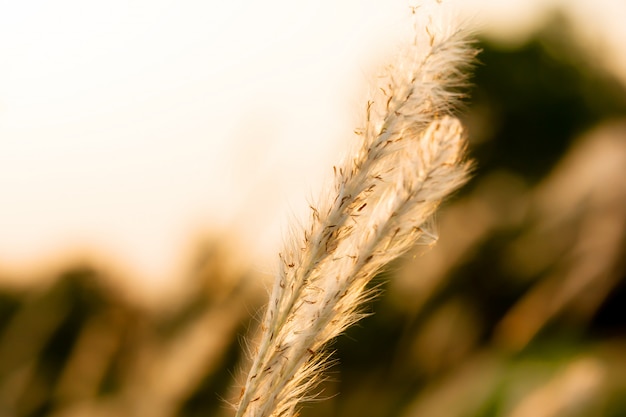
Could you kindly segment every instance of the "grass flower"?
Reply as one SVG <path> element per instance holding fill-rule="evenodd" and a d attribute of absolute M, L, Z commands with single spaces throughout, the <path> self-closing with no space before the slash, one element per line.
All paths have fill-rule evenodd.
<path fill-rule="evenodd" d="M 359 308 L 372 294 L 367 285 L 382 267 L 407 251 L 420 241 L 432 242 L 435 238 L 428 225 L 436 209 L 444 198 L 457 189 L 467 180 L 470 165 L 464 158 L 466 143 L 462 125 L 452 114 L 475 53 L 464 31 L 444 16 L 438 3 L 432 9 L 418 8 L 412 10 L 416 16 L 415 39 L 395 64 L 387 68 L 376 95 L 367 103 L 364 127 L 356 132 L 360 137 L 359 144 L 341 165 L 334 167 L 334 187 L 311 208 L 310 224 L 301 230 L 294 230 L 280 254 L 280 265 L 261 328 L 262 333 L 237 408 L 236 417 L 294 416 L 299 402 L 310 398 L 312 389 L 320 380 L 330 355 L 323 350 L 326 344 L 363 316 Z"/>

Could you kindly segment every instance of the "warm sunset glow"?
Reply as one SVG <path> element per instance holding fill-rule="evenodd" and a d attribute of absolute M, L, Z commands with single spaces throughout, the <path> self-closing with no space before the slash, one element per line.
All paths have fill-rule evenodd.
<path fill-rule="evenodd" d="M 185 261 L 185 252 L 201 234 L 216 230 L 239 237 L 254 253 L 253 259 L 275 252 L 285 214 L 305 208 L 307 199 L 319 185 L 358 122 L 362 92 L 378 61 L 397 37 L 397 28 L 408 21 L 407 1 L 330 1 L 303 3 L 284 0 L 212 2 L 155 0 L 91 2 L 67 1 L 0 3 L 0 214 L 0 268 L 27 276 L 42 262 L 58 262 L 58 258 L 90 253 L 110 259 L 125 271 L 145 278 L 147 282 L 166 284 L 178 276 Z M 502 16 L 513 16 L 500 2 L 476 1 L 481 6 L 467 6 L 468 14 L 486 29 L 503 27 Z M 506 2 L 512 6 L 524 3 L 522 24 L 508 29 L 522 32 L 536 23 L 540 2 Z"/>

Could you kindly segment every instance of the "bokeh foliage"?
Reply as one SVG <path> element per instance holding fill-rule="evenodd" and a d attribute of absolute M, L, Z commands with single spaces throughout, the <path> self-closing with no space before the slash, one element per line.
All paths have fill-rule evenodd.
<path fill-rule="evenodd" d="M 508 49 L 483 40 L 470 101 L 464 111 L 477 168 L 471 183 L 446 206 L 439 217 L 440 241 L 435 249 L 420 248 L 376 279 L 382 295 L 368 306 L 373 313 L 333 344 L 337 360 L 320 392 L 321 401 L 304 405 L 301 416 L 419 417 L 556 416 L 626 416 L 626 314 L 626 162 L 626 89 L 569 42 L 567 25 L 558 18 L 520 48 Z M 257 274 L 232 267 L 236 253 L 229 253 L 218 240 L 198 248 L 198 261 L 190 267 L 188 297 L 159 311 L 143 309 L 123 297 L 95 267 L 77 265 L 51 280 L 53 284 L 18 292 L 10 289 L 0 290 L 0 416 L 23 417 L 50 416 L 230 416 L 226 400 L 237 399 L 236 373 L 245 361 L 243 337 L 252 333 L 265 296 Z"/>

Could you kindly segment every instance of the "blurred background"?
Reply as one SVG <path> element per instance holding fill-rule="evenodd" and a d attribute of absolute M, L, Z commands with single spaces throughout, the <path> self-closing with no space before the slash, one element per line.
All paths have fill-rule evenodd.
<path fill-rule="evenodd" d="M 301 217 L 359 127 L 369 82 L 411 28 L 407 1 L 322 1 L 312 4 L 272 0 L 261 3 L 244 0 L 230 2 L 112 1 L 98 5 L 66 0 L 54 2 L 0 2 L 0 277 L 0 417 L 229 416 L 228 401 L 236 401 L 246 366 L 246 338 L 255 333 L 283 234 L 292 218 Z M 438 214 L 439 243 L 432 249 L 419 247 L 375 279 L 383 294 L 366 308 L 373 313 L 332 344 L 338 360 L 322 387 L 321 401 L 304 405 L 300 416 L 511 417 L 625 416 L 626 412 L 626 58 L 626 3 L 620 0 L 516 1 L 475 0 L 459 2 L 456 9 L 476 30 L 481 52 L 466 107 L 462 111 L 477 168 L 472 180 Z"/>

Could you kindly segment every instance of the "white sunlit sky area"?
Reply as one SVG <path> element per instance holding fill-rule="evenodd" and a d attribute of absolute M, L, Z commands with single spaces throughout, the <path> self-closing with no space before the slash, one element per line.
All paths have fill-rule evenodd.
<path fill-rule="evenodd" d="M 123 276 L 138 277 L 125 285 L 156 296 L 172 287 L 189 260 L 189 251 L 204 233 L 235 237 L 246 260 L 269 270 L 289 214 L 299 214 L 331 170 L 357 126 L 370 79 L 401 37 L 401 28 L 410 27 L 410 6 L 421 2 L 402 0 L 359 0 L 305 2 L 240 0 L 225 2 L 154 0 L 115 0 L 100 2 L 64 1 L 0 2 L 0 271 L 17 285 L 34 281 L 44 268 L 59 267 L 82 257 L 111 264 Z M 474 0 L 460 2 L 459 13 L 500 42 L 518 43 L 544 21 L 549 11 L 559 6 L 576 21 L 581 42 L 591 49 L 602 44 L 601 63 L 626 80 L 626 54 L 617 52 L 626 44 L 626 3 L 621 0 L 517 1 Z"/>

